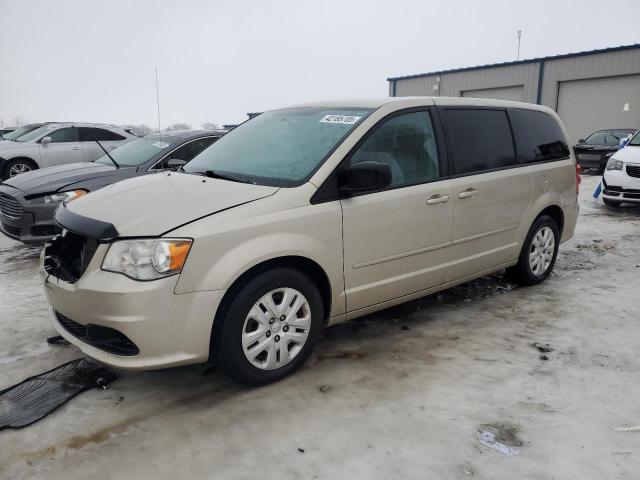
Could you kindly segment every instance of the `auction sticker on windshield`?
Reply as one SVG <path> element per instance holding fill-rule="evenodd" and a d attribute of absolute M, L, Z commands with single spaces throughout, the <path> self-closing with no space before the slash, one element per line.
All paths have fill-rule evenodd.
<path fill-rule="evenodd" d="M 152 144 L 155 146 L 161 149 L 165 148 L 169 146 L 169 144 L 161 141 L 158 141 Z"/>
<path fill-rule="evenodd" d="M 347 115 L 326 115 L 318 121 L 321 123 L 325 123 L 344 124 L 352 125 L 358 122 L 362 118 L 361 116 Z"/>

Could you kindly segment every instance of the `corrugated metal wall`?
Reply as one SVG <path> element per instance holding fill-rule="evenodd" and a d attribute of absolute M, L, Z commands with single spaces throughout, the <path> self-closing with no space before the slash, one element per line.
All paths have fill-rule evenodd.
<path fill-rule="evenodd" d="M 533 63 L 501 67 L 450 73 L 406 79 L 396 80 L 396 96 L 432 95 L 460 97 L 464 91 L 504 87 L 514 87 L 523 86 L 523 101 L 536 103 L 538 68 L 538 63 Z M 437 82 L 438 76 L 440 80 L 439 91 L 434 90 L 434 86 Z M 393 82 L 390 82 L 390 95 L 393 95 Z"/>
<path fill-rule="evenodd" d="M 523 86 L 523 101 L 537 104 L 538 85 L 540 66 L 544 61 L 541 103 L 557 111 L 558 85 L 564 81 L 635 74 L 640 74 L 640 48 L 631 47 L 625 50 L 621 50 L 529 62 L 512 65 L 473 69 L 397 79 L 389 81 L 389 94 L 399 96 L 426 95 L 452 96 L 456 97 L 463 96 L 464 91 L 508 87 Z M 433 89 L 439 77 L 439 90 Z"/>

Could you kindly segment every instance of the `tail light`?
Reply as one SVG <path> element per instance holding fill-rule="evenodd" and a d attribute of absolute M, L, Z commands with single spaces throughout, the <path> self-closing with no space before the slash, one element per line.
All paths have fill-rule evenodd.
<path fill-rule="evenodd" d="M 575 179 L 576 189 L 576 193 L 579 193 L 579 188 L 581 181 L 581 168 L 579 164 L 577 163 L 576 162 L 575 169 L 575 174 L 576 178 Z"/>

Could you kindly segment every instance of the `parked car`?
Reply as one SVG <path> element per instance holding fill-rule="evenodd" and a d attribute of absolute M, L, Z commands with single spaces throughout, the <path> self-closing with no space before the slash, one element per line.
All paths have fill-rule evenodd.
<path fill-rule="evenodd" d="M 122 128 L 110 125 L 71 123 L 57 123 L 44 125 L 28 133 L 21 135 L 12 142 L 0 142 L 0 171 L 5 179 L 33 170 L 40 168 L 79 162 L 91 162 L 102 156 L 103 152 L 94 140 L 98 139 L 109 151 L 137 137 Z"/>
<path fill-rule="evenodd" d="M 12 178 L 0 184 L 0 231 L 11 238 L 27 243 L 42 243 L 61 232 L 54 220 L 54 211 L 61 202 L 69 202 L 113 183 L 126 179 L 168 169 L 175 169 L 185 164 L 223 135 L 225 130 L 216 131 L 175 131 L 159 134 L 152 134 L 132 141 L 91 163 L 78 163 L 47 168 L 26 173 Z"/>
<path fill-rule="evenodd" d="M 603 178 L 603 200 L 605 204 L 611 207 L 618 207 L 623 203 L 631 203 L 640 204 L 640 131 L 632 137 L 625 147 L 615 153 L 609 160 L 606 167 Z"/>
<path fill-rule="evenodd" d="M 585 139 L 580 139 L 577 144 L 573 147 L 576 158 L 582 169 L 596 169 L 599 174 L 603 173 L 608 160 L 619 148 L 622 139 L 632 136 L 637 129 L 608 129 L 598 131 L 593 133 Z"/>
<path fill-rule="evenodd" d="M 7 134 L 15 130 L 15 128 L 7 128 L 4 127 L 0 128 L 0 138 L 5 134 Z"/>
<path fill-rule="evenodd" d="M 42 276 L 53 324 L 62 336 L 102 363 L 122 369 L 151 369 L 202 362 L 215 358 L 239 381 L 254 385 L 276 381 L 299 367 L 308 357 L 323 326 L 346 320 L 429 294 L 507 267 L 511 276 L 527 286 L 545 280 L 553 268 L 560 243 L 572 237 L 578 213 L 578 170 L 558 115 L 544 106 L 495 100 L 423 97 L 313 104 L 265 112 L 235 128 L 177 172 L 163 172 L 122 181 L 57 208 L 56 220 L 65 230 L 45 246 L 42 258 Z"/>
<path fill-rule="evenodd" d="M 23 135 L 43 126 L 47 123 L 34 123 L 32 124 L 28 124 L 12 130 L 1 135 L 0 136 L 0 142 L 15 141 L 15 139 Z"/>

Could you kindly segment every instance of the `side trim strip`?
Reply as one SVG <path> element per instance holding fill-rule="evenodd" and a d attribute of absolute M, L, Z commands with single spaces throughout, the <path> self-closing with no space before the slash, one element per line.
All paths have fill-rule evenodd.
<path fill-rule="evenodd" d="M 519 224 L 514 226 L 510 226 L 476 235 L 471 236 L 456 240 L 452 242 L 453 246 L 458 245 L 471 241 L 490 236 L 496 234 L 505 232 L 519 228 Z"/>
<path fill-rule="evenodd" d="M 402 258 L 421 254 L 452 246 L 452 241 L 444 243 L 407 252 L 390 256 L 353 265 L 352 268 L 356 269 L 378 264 Z"/>

